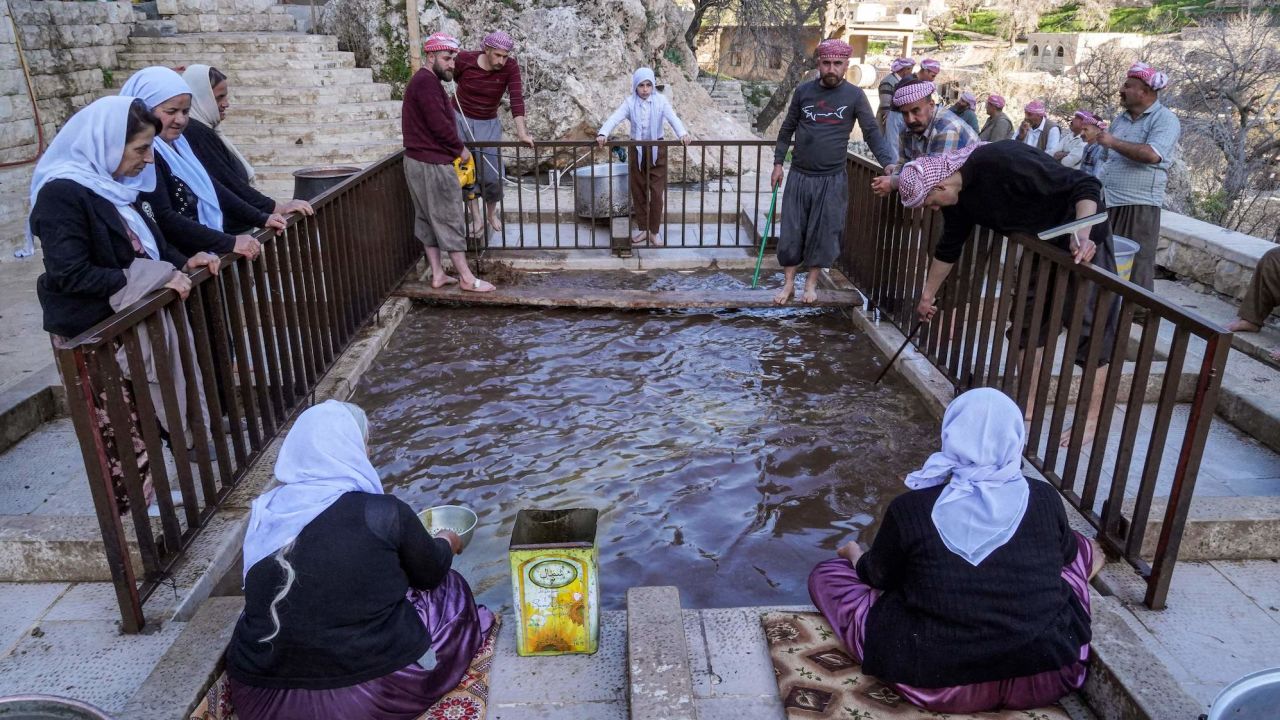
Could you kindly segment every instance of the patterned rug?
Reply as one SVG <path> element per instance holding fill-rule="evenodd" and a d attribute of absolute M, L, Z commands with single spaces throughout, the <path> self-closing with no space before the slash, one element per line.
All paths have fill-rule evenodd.
<path fill-rule="evenodd" d="M 860 665 L 849 655 L 824 617 L 818 612 L 775 612 L 762 615 L 762 622 L 781 698 L 788 720 L 808 720 L 820 718 L 837 718 L 841 720 L 937 719 L 976 720 L 1070 720 L 1068 714 L 1056 706 L 1037 710 L 956 715 L 931 712 L 912 705 L 883 683 L 862 673 Z"/>
<path fill-rule="evenodd" d="M 473 658 L 465 675 L 456 688 L 444 696 L 417 720 L 485 720 L 487 711 L 488 682 L 497 640 L 502 622 L 502 617 L 496 614 L 490 633 Z M 191 714 L 190 720 L 237 720 L 231 704 L 230 691 L 225 672 L 216 680 L 200 704 Z"/>

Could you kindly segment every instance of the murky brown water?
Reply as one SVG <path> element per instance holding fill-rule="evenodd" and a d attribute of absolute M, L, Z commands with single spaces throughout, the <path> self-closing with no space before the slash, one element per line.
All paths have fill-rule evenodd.
<path fill-rule="evenodd" d="M 885 358 L 839 312 L 799 309 L 704 313 L 657 311 L 640 313 L 418 307 L 414 309 L 361 383 L 354 399 L 371 414 L 371 456 L 388 487 L 415 507 L 452 503 L 468 504 L 481 516 L 475 539 L 457 564 L 484 603 L 496 608 L 511 605 L 506 546 L 519 508 L 595 507 L 601 511 L 598 532 L 603 598 L 607 607 L 623 607 L 626 588 L 637 585 L 677 585 L 686 608 L 808 603 L 806 579 L 814 563 L 832 555 L 839 542 L 859 535 L 903 488 L 900 480 L 937 445 L 937 426 L 916 393 L 891 374 L 878 388 L 869 386 Z M 746 287 L 750 279 L 718 272 L 530 276 L 525 284 L 678 289 Z"/>

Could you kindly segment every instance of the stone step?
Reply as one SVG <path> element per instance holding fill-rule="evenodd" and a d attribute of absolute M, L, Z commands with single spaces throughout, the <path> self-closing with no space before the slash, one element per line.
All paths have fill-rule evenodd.
<path fill-rule="evenodd" d="M 237 124 L 256 123 L 272 124 L 281 123 L 295 123 L 301 120 L 313 118 L 324 122 L 345 123 L 400 117 L 402 103 L 398 100 L 381 99 L 363 102 L 356 102 L 328 105 L 303 111 L 294 105 L 269 105 L 249 104 L 246 98 L 232 97 L 237 103 L 230 111 L 230 116 Z"/>
<path fill-rule="evenodd" d="M 299 167 L 326 164 L 366 164 L 384 156 L 401 148 L 403 143 L 398 139 L 379 142 L 307 145 L 283 145 L 237 144 L 238 148 L 255 164 L 255 170 L 258 163 L 269 166 L 274 165 Z"/>
<path fill-rule="evenodd" d="M 156 0 L 156 11 L 163 15 L 194 14 L 233 14 L 270 12 L 274 9 L 280 9 L 275 0 Z"/>
<path fill-rule="evenodd" d="M 221 31 L 232 32 L 277 31 L 297 31 L 297 23 L 293 17 L 281 9 L 281 13 L 256 13 L 229 15 L 218 14 L 178 15 L 172 18 L 179 33 L 217 33 Z"/>
<path fill-rule="evenodd" d="M 374 101 L 385 101 L 391 98 L 391 87 L 386 83 L 338 83 L 321 87 L 298 87 L 288 88 L 272 87 L 240 86 L 235 92 L 235 99 L 242 106 L 325 106 Z"/>
<path fill-rule="evenodd" d="M 399 118 L 366 119 L 359 123 L 292 123 L 268 124 L 243 121 L 237 122 L 236 111 L 233 106 L 231 117 L 220 126 L 220 130 L 239 145 L 250 142 L 261 143 L 296 143 L 300 139 L 303 145 L 352 143 L 376 141 L 398 141 L 402 138 Z"/>
<path fill-rule="evenodd" d="M 177 23 L 171 20 L 156 20 L 144 19 L 134 23 L 133 27 L 130 33 L 130 37 L 168 37 L 175 36 L 178 32 L 178 28 Z"/>
<path fill-rule="evenodd" d="M 177 55 L 191 54 L 192 49 L 201 53 L 226 53 L 258 54 L 280 52 L 338 51 L 337 37 L 325 35 L 312 35 L 296 32 L 211 32 L 207 33 L 187 33 L 171 37 L 149 38 L 133 38 L 130 42 L 130 51 L 143 52 L 171 53 Z"/>
<path fill-rule="evenodd" d="M 124 52 L 117 55 L 119 66 L 129 72 L 153 65 L 182 66 L 198 63 L 209 64 L 222 70 L 234 79 L 240 71 L 255 70 L 325 68 L 355 68 L 354 53 L 338 51 L 314 51 L 256 54 L 247 56 L 240 52 L 207 52 L 192 48 L 186 55 L 169 52 Z"/>
<path fill-rule="evenodd" d="M 366 86 L 373 83 L 372 70 L 368 68 L 349 67 L 337 68 L 312 68 L 245 70 L 234 73 L 231 94 L 232 102 L 264 96 L 283 96 L 296 92 L 343 86 Z M 119 76 L 120 87 L 129 75 L 143 68 L 131 68 Z"/>

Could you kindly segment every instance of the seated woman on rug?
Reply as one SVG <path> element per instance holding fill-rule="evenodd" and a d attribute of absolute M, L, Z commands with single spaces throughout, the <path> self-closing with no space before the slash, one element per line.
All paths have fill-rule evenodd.
<path fill-rule="evenodd" d="M 244 545 L 245 605 L 226 654 L 233 709 L 240 720 L 342 718 L 392 720 L 417 718 L 460 682 L 495 621 L 490 611 L 476 605 L 467 582 L 449 566 L 461 546 L 457 534 L 443 530 L 433 539 L 406 503 L 384 492 L 366 451 L 367 418 L 357 406 L 330 400 L 303 411 L 283 442 L 274 472 L 280 484 L 254 501 Z"/>
<path fill-rule="evenodd" d="M 892 500 L 870 550 L 863 553 L 853 541 L 840 548 L 838 557 L 819 563 L 808 580 L 811 598 L 867 674 L 882 680 L 911 702 L 934 712 L 959 713 L 1044 707 L 1084 685 L 1091 636 L 1089 582 L 1105 558 L 1092 541 L 1070 529 L 1057 490 L 1045 482 L 1027 480 L 1020 471 L 1025 435 L 1022 413 L 1014 402 L 997 390 L 982 387 L 962 394 L 949 405 L 942 423 L 942 449 L 905 480 L 910 491 Z"/>
<path fill-rule="evenodd" d="M 228 78 L 222 71 L 203 64 L 193 64 L 185 68 L 181 75 L 190 87 L 192 94 L 189 122 L 183 133 L 195 155 L 213 180 L 226 190 L 267 216 L 275 214 L 283 216 L 296 212 L 306 215 L 314 215 L 313 207 L 305 200 L 297 199 L 281 202 L 263 194 L 253 187 L 255 169 L 219 127 L 230 108 Z M 236 221 L 231 215 L 224 214 L 224 231 L 230 234 L 246 232 L 255 226 Z"/>
<path fill-rule="evenodd" d="M 142 101 L 119 96 L 98 99 L 71 117 L 55 137 L 34 170 L 30 194 L 32 209 L 28 221 L 28 243 L 38 236 L 43 247 L 45 272 L 37 279 L 36 292 L 43 311 L 43 328 L 58 341 L 78 336 L 112 315 L 119 308 L 163 286 L 185 298 L 193 286 L 187 273 L 206 267 L 217 274 L 219 259 L 206 253 L 184 254 L 168 243 L 158 227 L 139 209 L 138 195 L 154 187 L 152 142 L 161 126 Z M 91 375 L 95 419 L 109 456 L 114 499 L 121 514 L 152 502 L 154 495 L 147 447 L 142 439 L 135 394 L 148 389 L 133 387 L 126 362 L 120 392 L 131 414 L 129 428 L 118 427 L 109 420 L 106 387 L 97 386 L 97 375 Z M 135 468 L 142 481 L 140 488 L 127 488 L 125 463 Z M 177 421 L 171 427 L 160 403 L 153 403 L 164 428 L 176 431 Z M 150 357 L 149 343 L 143 356 Z"/>

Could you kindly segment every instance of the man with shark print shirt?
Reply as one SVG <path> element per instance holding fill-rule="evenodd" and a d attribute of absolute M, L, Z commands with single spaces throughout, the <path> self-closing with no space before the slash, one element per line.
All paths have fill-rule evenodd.
<path fill-rule="evenodd" d="M 817 47 L 819 77 L 796 88 L 778 134 L 771 183 L 774 188 L 784 179 L 783 164 L 794 135 L 795 142 L 790 175 L 783 193 L 781 229 L 776 256 L 785 273 L 784 285 L 774 298 L 775 304 L 787 304 L 793 296 L 795 275 L 801 263 L 809 269 L 802 297 L 804 303 L 815 302 L 818 278 L 822 269 L 830 268 L 838 256 L 848 200 L 848 180 L 846 169 L 847 144 L 856 121 L 877 159 L 883 166 L 893 162 L 894 154 L 881 132 L 864 91 L 845 80 L 844 76 L 852 50 L 844 41 L 829 38 Z"/>

